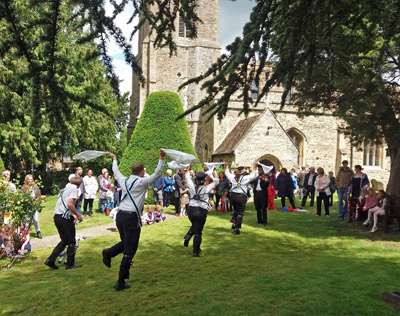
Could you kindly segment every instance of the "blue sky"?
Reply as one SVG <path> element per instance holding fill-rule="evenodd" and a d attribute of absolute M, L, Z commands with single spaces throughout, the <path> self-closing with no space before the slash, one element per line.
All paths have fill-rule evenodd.
<path fill-rule="evenodd" d="M 238 0 L 234 1 L 228 0 L 220 0 L 220 10 L 219 15 L 220 19 L 219 28 L 219 41 L 222 49 L 227 45 L 233 41 L 236 36 L 241 36 L 244 24 L 248 21 L 254 2 L 253 0 Z M 114 42 L 111 42 L 109 46 L 109 54 L 113 57 L 115 70 L 116 73 L 123 82 L 120 83 L 120 89 L 122 93 L 127 92 L 131 93 L 131 78 L 132 74 L 130 66 L 125 63 L 123 53 Z M 132 26 L 126 24 L 133 10 L 128 8 L 128 9 L 120 15 L 117 21 L 117 25 L 122 29 L 126 38 L 129 38 Z M 137 37 L 133 38 L 131 43 L 135 54 L 137 51 Z M 112 11 L 111 5 L 108 5 L 106 8 L 110 15 Z"/>

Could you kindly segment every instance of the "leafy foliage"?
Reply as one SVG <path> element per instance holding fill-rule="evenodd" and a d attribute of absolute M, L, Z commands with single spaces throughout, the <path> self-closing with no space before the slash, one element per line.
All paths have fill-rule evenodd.
<path fill-rule="evenodd" d="M 189 135 L 186 120 L 183 118 L 176 120 L 177 117 L 183 113 L 183 106 L 178 95 L 174 93 L 162 91 L 164 92 L 155 92 L 150 94 L 147 99 L 142 113 L 129 143 L 119 164 L 120 171 L 127 176 L 131 174 L 131 167 L 134 162 L 142 162 L 145 166 L 149 174 L 153 173 L 157 165 L 159 158 L 159 149 L 163 148 L 179 150 L 197 156 Z M 167 156 L 165 161 L 171 161 Z M 195 167 L 200 168 L 197 164 Z"/>
<path fill-rule="evenodd" d="M 0 173 L 4 171 L 5 169 L 4 163 L 3 162 L 0 156 Z"/>
<path fill-rule="evenodd" d="M 248 23 L 243 27 L 243 38 L 236 38 L 234 42 L 227 47 L 228 53 L 223 55 L 204 74 L 188 80 L 183 86 L 192 83 L 202 84 L 201 88 L 207 90 L 207 96 L 194 107 L 186 111 L 184 115 L 198 108 L 211 104 L 206 111 L 210 116 L 217 114 L 221 120 L 226 114 L 231 97 L 239 93 L 243 98 L 243 112 L 247 114 L 252 100 L 250 96 L 252 82 L 260 84 L 257 104 L 265 97 L 274 85 L 282 84 L 284 88 L 281 104 L 283 108 L 289 92 L 293 89 L 295 103 L 305 116 L 314 111 L 327 112 L 341 118 L 344 123 L 341 130 L 350 137 L 353 144 L 360 144 L 365 140 L 385 140 L 388 145 L 392 165 L 389 189 L 392 193 L 400 193 L 400 184 L 397 180 L 400 175 L 400 92 L 399 88 L 400 68 L 400 0 L 363 0 L 356 3 L 350 0 L 328 1 L 324 0 L 310 1 L 297 0 L 293 1 L 256 1 Z"/>
<path fill-rule="evenodd" d="M 0 116 L 2 155 L 7 165 L 16 170 L 33 165 L 43 165 L 56 155 L 73 154 L 85 148 L 109 150 L 117 133 L 126 124 L 128 105 L 127 96 L 117 97 L 111 85 L 102 62 L 98 58 L 100 52 L 93 40 L 80 41 L 89 31 L 85 30 L 85 19 L 81 16 L 72 16 L 77 9 L 73 1 L 31 1 L 0 2 L 0 28 L 3 35 L 0 39 L 0 101 L 1 107 Z"/>
<path fill-rule="evenodd" d="M 10 232 L 10 243 L 12 243 L 12 252 L 9 257 L 10 259 L 9 263 L 0 266 L 0 270 L 3 268 L 10 268 L 16 260 L 16 257 L 23 243 L 23 239 L 27 236 L 24 230 L 24 225 L 26 218 L 30 218 L 30 222 L 33 216 L 36 211 L 40 213 L 43 208 L 43 200 L 37 201 L 28 193 L 22 193 L 20 189 L 15 192 L 11 191 L 8 183 L 0 179 L 0 213 L 1 217 L 9 218 L 9 223 L 4 228 Z M 1 249 L 0 257 L 4 256 L 6 252 L 6 249 Z"/>

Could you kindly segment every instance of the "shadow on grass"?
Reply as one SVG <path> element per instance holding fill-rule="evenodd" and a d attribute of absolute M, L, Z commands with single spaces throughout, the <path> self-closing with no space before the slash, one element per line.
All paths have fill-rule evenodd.
<path fill-rule="evenodd" d="M 77 255 L 77 264 L 83 264 L 83 268 L 71 271 L 60 269 L 54 272 L 42 264 L 51 249 L 39 251 L 11 271 L 6 271 L 0 275 L 0 291 L 7 294 L 7 299 L 2 305 L 1 314 L 94 315 L 218 315 L 347 315 L 351 314 L 366 315 L 396 315 L 396 311 L 378 300 L 381 292 L 400 289 L 398 266 L 400 254 L 386 249 L 379 249 L 351 238 L 337 239 L 320 231 L 319 237 L 308 236 L 290 228 L 287 223 L 283 223 L 288 230 L 274 229 L 287 218 L 271 216 L 271 226 L 266 228 L 255 224 L 255 213 L 251 211 L 246 214 L 242 235 L 232 235 L 228 215 L 209 216 L 204 231 L 201 258 L 193 258 L 191 248 L 182 247 L 183 237 L 190 225 L 189 219 L 185 218 L 143 228 L 139 248 L 131 273 L 131 278 L 128 282 L 133 288 L 127 291 L 117 292 L 111 289 L 117 277 L 121 255 L 112 260 L 112 269 L 108 269 L 101 263 L 101 250 L 118 241 L 117 234 L 83 241 Z M 29 280 L 29 291 L 20 288 Z M 320 224 L 315 230 L 323 230 Z"/>

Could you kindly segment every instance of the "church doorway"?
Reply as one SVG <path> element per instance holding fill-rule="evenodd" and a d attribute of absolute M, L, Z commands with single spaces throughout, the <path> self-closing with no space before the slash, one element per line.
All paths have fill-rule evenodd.
<path fill-rule="evenodd" d="M 258 161 L 263 164 L 268 166 L 272 166 L 275 168 L 271 171 L 274 173 L 275 173 L 282 168 L 282 165 L 279 159 L 272 155 L 267 154 L 259 158 Z"/>

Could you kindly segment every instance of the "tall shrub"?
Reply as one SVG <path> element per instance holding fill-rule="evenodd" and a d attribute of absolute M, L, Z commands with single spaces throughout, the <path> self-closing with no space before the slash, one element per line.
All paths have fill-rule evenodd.
<path fill-rule="evenodd" d="M 176 120 L 176 118 L 184 112 L 183 106 L 179 97 L 176 93 L 163 91 L 150 94 L 147 99 L 144 108 L 137 125 L 133 133 L 129 144 L 125 151 L 120 163 L 120 171 L 128 177 L 131 173 L 131 167 L 134 162 L 142 162 L 145 166 L 149 174 L 153 173 L 157 165 L 159 157 L 159 148 L 165 148 L 178 150 L 197 156 L 189 135 L 186 120 L 183 118 Z M 166 157 L 166 161 L 170 161 L 169 157 Z M 196 168 L 201 169 L 200 165 Z"/>

